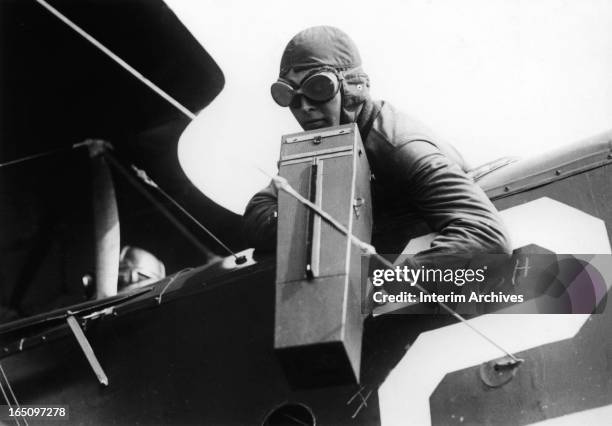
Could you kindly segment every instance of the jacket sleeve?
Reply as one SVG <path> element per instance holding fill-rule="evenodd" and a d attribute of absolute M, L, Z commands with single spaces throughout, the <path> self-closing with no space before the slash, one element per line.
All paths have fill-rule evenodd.
<path fill-rule="evenodd" d="M 460 166 L 451 160 L 434 145 L 424 140 L 414 140 L 396 146 L 391 153 L 390 162 L 394 172 L 389 176 L 394 184 L 401 186 L 400 195 L 409 197 L 429 226 L 439 234 L 431 243 L 430 248 L 417 254 L 413 259 L 419 264 L 433 263 L 440 255 L 491 253 L 510 254 L 511 250 L 509 238 L 498 212 L 481 188 L 462 170 Z"/>
<path fill-rule="evenodd" d="M 244 230 L 248 245 L 260 251 L 270 251 L 275 249 L 276 245 L 277 223 L 277 217 L 278 195 L 276 187 L 271 183 L 252 197 L 247 206 L 243 216 Z"/>

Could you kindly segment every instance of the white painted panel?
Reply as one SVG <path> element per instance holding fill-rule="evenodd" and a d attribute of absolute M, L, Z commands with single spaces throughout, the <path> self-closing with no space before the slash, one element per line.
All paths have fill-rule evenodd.
<path fill-rule="evenodd" d="M 476 365 L 504 355 L 499 351 L 463 324 L 459 323 L 421 334 L 379 389 L 379 400 L 382 425 L 429 425 L 431 421 L 430 414 L 429 397 L 445 374 Z M 604 221 L 563 203 L 545 197 L 502 211 L 501 214 L 509 230 L 514 248 L 535 244 L 561 254 L 608 254 L 612 253 Z M 585 323 L 590 315 L 511 315 L 496 314 L 477 317 L 469 321 L 508 350 L 517 352 L 573 337 Z M 433 235 L 422 236 L 406 248 L 414 253 L 428 247 Z M 590 419 L 599 416 L 599 412 L 588 413 Z M 601 424 L 589 421 L 584 424 Z"/>
<path fill-rule="evenodd" d="M 574 426 L 578 425 L 601 426 L 609 426 L 612 422 L 612 405 L 605 406 L 579 412 L 547 420 L 541 422 L 533 423 L 534 426 Z"/>

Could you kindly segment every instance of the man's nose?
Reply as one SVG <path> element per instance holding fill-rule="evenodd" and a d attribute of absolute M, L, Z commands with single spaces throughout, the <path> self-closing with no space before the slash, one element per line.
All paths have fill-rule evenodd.
<path fill-rule="evenodd" d="M 305 111 L 310 111 L 314 109 L 314 106 L 311 102 L 306 96 L 300 95 L 299 98 L 299 108 Z"/>

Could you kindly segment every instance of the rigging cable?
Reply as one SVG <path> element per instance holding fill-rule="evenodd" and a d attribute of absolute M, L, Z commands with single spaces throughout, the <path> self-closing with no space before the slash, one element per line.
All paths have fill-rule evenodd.
<path fill-rule="evenodd" d="M 171 203 L 208 235 L 216 241 L 227 253 L 235 258 L 236 264 L 240 265 L 247 261 L 246 256 L 239 256 L 220 240 L 216 235 L 200 222 L 160 187 L 147 175 L 145 171 L 133 165 L 131 165 L 140 181 L 136 180 L 122 164 L 111 154 L 107 151 L 104 156 L 109 159 L 111 164 L 123 175 L 144 195 L 160 209 L 181 231 L 190 235 L 188 230 L 185 229 L 164 206 L 152 197 L 146 190 L 141 187 L 141 180 L 145 184 L 156 189 L 161 195 Z M 195 244 L 202 248 L 209 258 L 214 258 L 214 254 L 200 244 L 197 240 L 193 239 Z"/>
<path fill-rule="evenodd" d="M 44 0 L 34 0 L 59 19 L 84 38 L 100 50 L 139 80 L 172 105 L 191 120 L 195 119 L 196 115 L 148 79 L 96 39 L 85 31 L 64 15 Z"/>
<path fill-rule="evenodd" d="M 0 388 L 9 408 L 13 406 L 9 399 L 7 394 L 4 388 L 4 383 L 5 383 L 11 395 L 15 405 L 17 406 L 17 410 L 21 408 L 19 403 L 14 393 L 11 385 L 5 373 L 1 363 L 0 364 L 0 371 L 4 380 L 0 380 Z M 20 424 L 18 419 L 21 417 L 25 425 L 28 426 L 27 420 L 26 420 L 25 416 L 19 416 L 15 415 L 13 417 L 18 426 Z"/>
<path fill-rule="evenodd" d="M 20 164 L 29 161 L 37 159 L 54 155 L 59 153 L 63 153 L 89 144 L 88 140 L 83 142 L 73 144 L 69 147 L 56 149 L 30 155 L 2 163 L 0 163 L 0 168 Z"/>
<path fill-rule="evenodd" d="M 147 175 L 145 171 L 131 164 L 132 169 L 136 172 L 137 176 L 146 184 L 154 188 L 166 199 L 170 202 L 192 221 L 194 223 L 204 231 L 212 238 L 231 255 L 236 259 L 236 263 L 239 264 L 245 263 L 247 259 L 245 256 L 238 256 L 225 244 L 201 223 L 176 201 L 160 187 Z"/>
<path fill-rule="evenodd" d="M 361 249 L 367 255 L 376 259 L 388 268 L 392 269 L 394 265 L 376 252 L 375 248 L 371 245 L 362 241 L 358 238 L 350 233 L 347 228 L 331 216 L 309 200 L 300 195 L 285 179 L 279 176 L 269 176 L 272 180 L 277 188 L 286 192 L 318 215 L 329 224 L 351 240 L 351 242 Z M 437 301 L 440 306 L 454 317 L 467 326 L 510 358 L 516 364 L 521 364 L 524 360 L 517 357 L 479 329 L 470 323 L 466 319 L 443 302 Z M 431 293 L 418 283 L 414 283 L 414 286 L 423 293 L 430 295 Z"/>

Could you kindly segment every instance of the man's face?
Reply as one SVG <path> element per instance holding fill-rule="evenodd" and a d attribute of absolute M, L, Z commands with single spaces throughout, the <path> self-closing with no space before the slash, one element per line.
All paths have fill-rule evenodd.
<path fill-rule="evenodd" d="M 298 95 L 290 107 L 291 112 L 304 130 L 311 130 L 325 127 L 336 126 L 340 124 L 341 101 L 341 94 L 339 90 L 333 98 L 326 102 L 315 102 L 302 95 Z M 283 78 L 288 81 L 295 87 L 299 87 L 305 77 L 312 74 L 311 70 L 307 70 L 298 72 L 292 70 Z"/>

